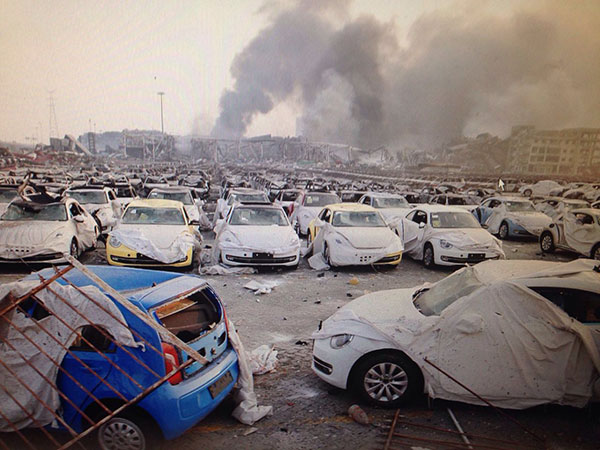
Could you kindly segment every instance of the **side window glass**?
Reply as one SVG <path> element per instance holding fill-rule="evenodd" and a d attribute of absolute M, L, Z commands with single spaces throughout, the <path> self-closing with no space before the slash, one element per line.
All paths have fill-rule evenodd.
<path fill-rule="evenodd" d="M 105 352 L 114 352 L 115 348 L 111 335 L 100 325 L 85 325 L 79 330 L 81 335 L 77 337 L 70 348 L 70 350 L 86 351 L 90 351 L 94 352 L 98 351 Z"/>
<path fill-rule="evenodd" d="M 574 289 L 558 288 L 534 287 L 533 290 L 561 308 L 568 314 L 575 319 L 583 323 L 600 324 L 600 294 L 592 292 Z"/>

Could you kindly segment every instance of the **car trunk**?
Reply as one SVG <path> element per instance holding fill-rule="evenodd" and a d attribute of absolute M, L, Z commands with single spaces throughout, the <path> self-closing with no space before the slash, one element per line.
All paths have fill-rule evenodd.
<path fill-rule="evenodd" d="M 153 309 L 152 311 L 164 326 L 184 342 L 210 361 L 219 357 L 227 347 L 227 331 L 222 306 L 216 294 L 211 288 L 204 286 L 203 288 L 185 296 L 176 298 Z M 191 376 L 203 367 L 198 363 L 194 363 L 185 370 L 185 377 Z M 180 357 L 182 363 L 188 359 L 187 355 L 183 353 Z"/>

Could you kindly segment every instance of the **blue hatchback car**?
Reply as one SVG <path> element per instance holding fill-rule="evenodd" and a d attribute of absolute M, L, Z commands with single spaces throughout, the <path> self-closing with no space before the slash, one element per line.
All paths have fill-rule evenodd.
<path fill-rule="evenodd" d="M 228 339 L 225 310 L 216 293 L 202 278 L 193 275 L 142 269 L 100 266 L 87 267 L 136 306 L 180 338 L 208 360 L 209 364 L 203 366 L 195 362 L 171 378 L 134 405 L 128 406 L 122 413 L 99 428 L 98 439 L 101 447 L 107 449 L 146 449 L 162 437 L 166 439 L 176 438 L 213 411 L 231 391 L 239 376 L 238 358 Z M 83 336 L 104 354 L 100 354 L 83 340 L 76 341 L 61 363 L 72 378 L 59 371 L 57 383 L 61 391 L 78 407 L 79 411 L 68 402 L 62 401 L 62 416 L 66 423 L 80 433 L 90 425 L 80 412 L 97 421 L 105 415 L 105 410 L 85 392 L 90 392 L 107 407 L 114 410 L 133 398 L 141 392 L 139 386 L 148 387 L 157 381 L 157 374 L 162 377 L 187 360 L 187 356 L 168 344 L 161 341 L 156 330 L 146 324 L 115 302 L 134 335 L 143 337 L 149 345 L 162 350 L 162 354 L 143 348 L 128 348 L 126 352 L 91 325 L 82 330 Z M 71 283 L 80 287 L 96 284 L 74 268 L 65 276 Z M 47 279 L 54 274 L 53 269 L 46 269 L 38 273 Z M 98 374 L 106 383 L 83 366 L 81 361 Z M 118 370 L 106 359 L 108 358 L 124 371 Z M 38 274 L 32 274 L 28 279 L 38 279 Z M 127 373 L 136 383 L 122 373 Z"/>

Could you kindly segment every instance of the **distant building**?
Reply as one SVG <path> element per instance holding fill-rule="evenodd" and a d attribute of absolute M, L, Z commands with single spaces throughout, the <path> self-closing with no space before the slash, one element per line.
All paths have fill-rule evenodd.
<path fill-rule="evenodd" d="M 532 126 L 514 126 L 509 141 L 509 153 L 508 168 L 510 172 L 531 175 L 557 175 L 590 176 L 600 175 L 600 128 L 580 128 L 557 130 L 537 130 Z"/>

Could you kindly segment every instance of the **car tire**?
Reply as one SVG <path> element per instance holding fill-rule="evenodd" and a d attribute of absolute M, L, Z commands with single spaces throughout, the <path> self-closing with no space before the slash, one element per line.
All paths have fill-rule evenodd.
<path fill-rule="evenodd" d="M 418 366 L 409 358 L 400 352 L 386 351 L 369 355 L 360 360 L 352 370 L 350 383 L 353 390 L 358 393 L 361 399 L 370 404 L 386 408 L 396 408 L 413 400 L 418 394 L 423 393 L 423 376 Z"/>
<path fill-rule="evenodd" d="M 600 260 L 600 243 L 597 243 L 593 248 L 590 255 L 591 259 Z"/>
<path fill-rule="evenodd" d="M 541 234 L 540 239 L 540 248 L 543 253 L 550 253 L 554 252 L 555 248 L 555 245 L 553 236 L 551 232 L 549 231 L 545 231 Z"/>
<path fill-rule="evenodd" d="M 327 243 L 325 241 L 323 251 L 323 257 L 326 263 L 331 267 L 333 267 L 331 263 L 330 253 L 330 249 Z"/>
<path fill-rule="evenodd" d="M 77 259 L 79 256 L 79 247 L 76 238 L 73 238 L 70 245 L 69 252 L 71 256 Z"/>
<path fill-rule="evenodd" d="M 424 247 L 423 256 L 423 263 L 425 267 L 430 268 L 434 268 L 436 264 L 435 263 L 435 257 L 433 247 L 430 243 L 426 243 Z"/>
<path fill-rule="evenodd" d="M 526 189 L 523 193 L 524 196 L 529 197 L 532 195 L 532 190 L 528 189 Z"/>
<path fill-rule="evenodd" d="M 498 237 L 503 240 L 507 239 L 509 235 L 509 227 L 507 222 L 505 221 L 503 221 L 500 226 L 498 232 Z"/>
<path fill-rule="evenodd" d="M 100 449 L 105 450 L 120 450 L 124 449 L 131 450 L 146 450 L 155 449 L 160 440 L 153 428 L 143 421 L 127 415 L 113 417 L 99 428 L 97 434 L 97 439 Z"/>

